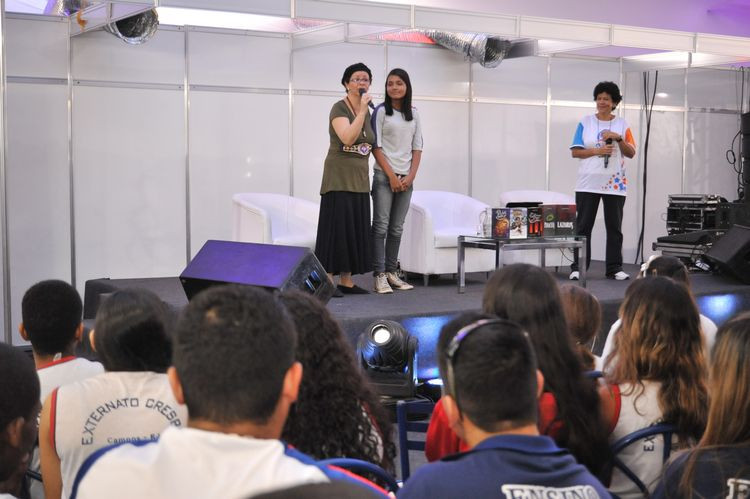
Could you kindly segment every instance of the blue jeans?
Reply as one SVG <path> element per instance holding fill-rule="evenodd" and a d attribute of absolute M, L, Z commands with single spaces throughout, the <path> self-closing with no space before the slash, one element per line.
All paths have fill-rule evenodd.
<path fill-rule="evenodd" d="M 374 274 L 385 272 L 393 272 L 397 269 L 398 256 L 404 221 L 409 208 L 413 187 L 411 186 L 405 192 L 392 192 L 387 175 L 379 170 L 374 170 L 374 174 L 371 194 L 373 201 L 373 214 L 372 231 L 374 247 L 373 254 L 373 266 Z"/>

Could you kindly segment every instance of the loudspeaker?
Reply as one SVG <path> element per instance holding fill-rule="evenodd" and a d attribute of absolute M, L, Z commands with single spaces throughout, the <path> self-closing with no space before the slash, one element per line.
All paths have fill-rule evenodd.
<path fill-rule="evenodd" d="M 750 227 L 739 225 L 734 225 L 726 234 L 715 242 L 705 256 L 708 260 L 717 265 L 722 272 L 735 277 L 746 284 L 750 284 Z"/>
<path fill-rule="evenodd" d="M 309 248 L 299 247 L 214 240 L 208 240 L 187 266 L 179 277 L 188 299 L 209 286 L 230 283 L 262 287 L 266 289 L 284 291 L 290 289 L 297 289 L 314 295 L 324 302 L 328 302 L 335 289 L 328 279 L 324 268 Z"/>

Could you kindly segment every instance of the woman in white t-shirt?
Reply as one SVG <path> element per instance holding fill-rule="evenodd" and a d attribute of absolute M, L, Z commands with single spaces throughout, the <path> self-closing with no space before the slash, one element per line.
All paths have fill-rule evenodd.
<path fill-rule="evenodd" d="M 586 269 L 590 265 L 591 255 L 591 236 L 600 200 L 603 202 L 606 233 L 605 277 L 618 280 L 624 280 L 630 278 L 623 270 L 622 246 L 623 238 L 621 230 L 627 183 L 624 158 L 633 158 L 635 154 L 635 143 L 631 130 L 625 120 L 612 114 L 622 99 L 618 86 L 612 82 L 605 81 L 596 85 L 593 94 L 597 110 L 596 114 L 584 117 L 579 123 L 570 149 L 573 157 L 580 159 L 576 188 L 577 234 L 587 238 Z M 574 261 L 571 267 L 570 280 L 579 280 L 578 253 L 574 251 Z"/>
<path fill-rule="evenodd" d="M 411 104 L 412 88 L 408 73 L 404 69 L 396 68 L 389 73 L 386 82 L 386 94 L 384 102 L 375 109 L 371 119 L 376 138 L 373 153 L 376 160 L 372 185 L 373 215 L 372 229 L 373 235 L 373 253 L 374 289 L 378 294 L 392 293 L 394 288 L 398 290 L 414 289 L 397 274 L 398 254 L 404 221 L 409 208 L 413 185 L 421 161 L 422 145 L 422 135 L 419 114 Z"/>
<path fill-rule="evenodd" d="M 608 385 L 600 390 L 605 415 L 614 427 L 609 441 L 614 442 L 635 431 L 662 422 L 677 426 L 675 448 L 689 447 L 700 439 L 706 424 L 708 399 L 707 390 L 707 372 L 697 308 L 693 299 L 685 286 L 666 277 L 654 276 L 635 280 L 629 287 L 620 310 L 622 325 L 615 339 L 615 348 L 618 353 L 616 364 L 610 369 L 605 362 L 605 378 Z M 616 456 L 653 492 L 661 476 L 663 465 L 663 438 L 660 436 L 632 443 Z M 609 490 L 621 498 L 643 497 L 634 483 L 618 470 L 614 470 Z"/>
<path fill-rule="evenodd" d="M 39 436 L 42 474 L 46 498 L 70 497 L 75 477 L 81 465 L 89 455 L 104 447 L 125 442 L 154 440 L 169 426 L 180 427 L 186 425 L 187 409 L 175 400 L 165 373 L 171 362 L 171 342 L 168 330 L 168 311 L 165 304 L 154 294 L 145 290 L 126 290 L 115 291 L 100 305 L 91 339 L 98 356 L 105 369 L 104 373 L 54 389 L 46 400 L 41 415 Z"/>

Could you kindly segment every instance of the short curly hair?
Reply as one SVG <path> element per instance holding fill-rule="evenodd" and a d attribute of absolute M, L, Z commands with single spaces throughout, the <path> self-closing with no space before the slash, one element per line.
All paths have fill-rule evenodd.
<path fill-rule="evenodd" d="M 613 82 L 609 81 L 603 81 L 598 83 L 595 87 L 593 93 L 593 97 L 595 101 L 598 95 L 602 93 L 608 94 L 611 98 L 614 104 L 613 109 L 617 107 L 622 100 L 622 96 L 619 89 L 618 85 Z"/>

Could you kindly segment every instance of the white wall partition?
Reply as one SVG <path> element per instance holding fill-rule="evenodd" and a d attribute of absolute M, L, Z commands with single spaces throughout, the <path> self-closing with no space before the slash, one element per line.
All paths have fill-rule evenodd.
<path fill-rule="evenodd" d="M 71 281 L 71 267 L 70 176 L 68 154 L 68 31 L 67 22 L 35 16 L 7 19 L 5 36 L 7 56 L 6 118 L 7 130 L 6 172 L 8 219 L 8 253 L 10 268 L 11 331 L 14 343 L 20 342 L 16 326 L 21 322 L 20 303 L 25 290 L 39 280 L 54 278 Z"/>
<path fill-rule="evenodd" d="M 162 89 L 132 89 L 78 86 L 74 89 L 73 136 L 75 236 L 77 283 L 80 292 L 86 280 L 104 277 L 118 278 L 164 276 L 175 276 L 184 268 L 186 257 L 185 174 L 185 149 L 182 92 Z"/>
<path fill-rule="evenodd" d="M 510 59 L 491 70 L 468 62 L 460 55 L 432 46 L 365 40 L 331 42 L 297 48 L 289 35 L 258 32 L 162 27 L 148 43 L 133 47 L 102 31 L 68 39 L 66 22 L 36 16 L 13 16 L 7 22 L 8 120 L 7 174 L 12 323 L 18 323 L 20 298 L 31 283 L 44 278 L 74 279 L 81 292 L 87 278 L 176 276 L 207 238 L 231 238 L 231 194 L 246 191 L 279 192 L 317 201 L 328 142 L 328 115 L 332 104 L 344 95 L 340 80 L 345 66 L 361 60 L 373 70 L 375 103 L 381 102 L 388 70 L 400 66 L 410 73 L 423 126 L 424 154 L 416 188 L 464 192 L 492 204 L 503 190 L 528 188 L 573 192 L 578 165 L 568 148 L 579 119 L 595 111 L 591 91 L 600 80 L 620 82 L 626 98 L 619 111 L 634 129 L 638 154 L 628 162 L 629 192 L 624 221 L 624 260 L 634 262 L 641 217 L 645 123 L 642 106 L 642 73 L 622 73 L 619 60 L 552 56 Z M 719 194 L 734 200 L 737 178 L 724 157 L 738 126 L 738 73 L 717 69 L 661 70 L 649 144 L 645 239 L 646 256 L 655 238 L 664 234 L 667 195 L 681 192 Z M 594 232 L 593 258 L 604 257 L 604 227 L 601 213 Z"/>

